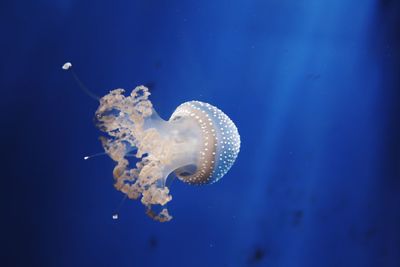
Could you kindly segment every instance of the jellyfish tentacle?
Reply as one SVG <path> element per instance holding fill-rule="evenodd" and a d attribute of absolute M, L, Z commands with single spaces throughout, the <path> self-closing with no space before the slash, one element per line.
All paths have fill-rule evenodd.
<path fill-rule="evenodd" d="M 171 220 L 173 217 L 169 214 L 168 209 L 165 208 L 163 209 L 158 213 L 157 213 L 153 211 L 151 206 L 147 206 L 146 213 L 149 217 L 156 221 L 162 222 L 166 222 Z"/>
<path fill-rule="evenodd" d="M 70 72 L 81 90 L 90 97 L 95 100 L 100 100 L 100 98 L 86 87 L 72 67 L 72 63 L 68 62 L 66 62 L 62 67 L 63 70 L 70 71 Z"/>
<path fill-rule="evenodd" d="M 105 152 L 100 152 L 86 156 L 84 156 L 84 160 L 88 160 L 92 158 L 101 156 L 106 155 L 108 154 Z"/>

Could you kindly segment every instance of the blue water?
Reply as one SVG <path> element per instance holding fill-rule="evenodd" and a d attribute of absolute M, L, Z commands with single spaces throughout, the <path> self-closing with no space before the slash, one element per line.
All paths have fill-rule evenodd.
<path fill-rule="evenodd" d="M 399 3 L 392 1 L 303 0 L 193 1 L 92 1 L 62 0 L 16 1 L 0 3 L 1 54 L 0 73 L 1 93 L 2 187 L 3 225 L 1 266 L 118 266 L 230 267 L 243 266 L 333 266 L 400 266 L 400 144 L 399 140 L 400 98 L 399 88 L 400 37 Z M 112 171 L 114 164 L 107 156 L 85 161 L 84 156 L 102 151 L 93 119 L 98 103 L 82 93 L 69 75 L 60 68 L 65 61 L 72 61 L 75 70 L 95 94 L 102 95 L 115 88 L 131 89 L 140 84 L 148 85 L 152 93 L 151 100 L 161 116 L 167 119 L 179 104 L 192 100 L 208 102 L 220 108 L 237 124 L 242 142 L 241 150 L 235 164 L 225 177 L 216 184 L 198 187 L 175 181 L 171 189 L 173 199 L 168 206 L 174 218 L 170 223 L 160 224 L 149 219 L 138 201 L 125 201 L 115 222 L 111 217 L 124 196 L 113 188 Z"/>

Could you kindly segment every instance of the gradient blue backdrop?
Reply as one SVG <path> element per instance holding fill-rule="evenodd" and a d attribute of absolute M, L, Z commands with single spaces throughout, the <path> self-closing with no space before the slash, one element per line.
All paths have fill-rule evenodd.
<path fill-rule="evenodd" d="M 399 66 L 400 46 L 399 2 L 387 0 L 325 0 L 179 1 L 175 0 L 109 1 L 46 0 L 30 1 L 14 0 L 0 2 L 1 57 L 0 70 L 1 99 L 2 193 L 2 251 L 1 266 L 117 266 L 229 267 L 244 266 L 333 266 L 400 266 L 400 221 Z M 64 61 L 71 61 L 84 82 L 99 96 L 118 86 L 130 90 L 141 83 L 150 86 L 152 102 L 162 117 L 168 118 L 175 108 L 184 101 L 201 100 L 217 106 L 229 115 L 238 127 L 242 141 L 241 151 L 235 165 L 221 181 L 211 186 L 194 187 L 175 181 L 171 189 L 174 198 L 169 207 L 174 221 L 162 224 L 149 220 L 139 202 L 125 201 L 118 222 L 110 218 L 123 196 L 112 187 L 113 162 L 107 156 L 83 162 L 83 156 L 102 151 L 93 119 L 97 103 L 79 91 L 71 76 L 61 70 Z"/>

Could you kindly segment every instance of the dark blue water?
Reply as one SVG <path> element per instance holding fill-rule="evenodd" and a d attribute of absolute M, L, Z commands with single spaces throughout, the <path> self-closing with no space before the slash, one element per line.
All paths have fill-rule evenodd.
<path fill-rule="evenodd" d="M 387 0 L 347 1 L 343 0 L 167 1 L 60 1 L 15 1 L 0 3 L 1 55 L 0 72 L 1 92 L 2 190 L 3 222 L 1 266 L 139 266 L 209 267 L 260 266 L 400 266 L 400 94 L 399 89 L 400 37 L 399 2 Z M 71 61 L 84 82 L 99 96 L 119 87 L 129 90 L 140 84 L 147 84 L 152 91 L 151 100 L 162 117 L 167 118 L 179 104 L 193 99 L 208 102 L 222 109 L 236 124 L 241 135 L 242 147 L 236 163 L 222 180 L 210 186 L 195 187 L 175 181 L 171 189 L 174 198 L 168 207 L 175 219 L 162 225 L 149 219 L 139 201 L 124 201 L 117 222 L 110 218 L 124 196 L 113 188 L 112 171 L 114 164 L 107 156 L 84 162 L 83 156 L 102 151 L 93 119 L 97 103 L 79 91 L 71 76 L 60 69 L 65 61 Z"/>

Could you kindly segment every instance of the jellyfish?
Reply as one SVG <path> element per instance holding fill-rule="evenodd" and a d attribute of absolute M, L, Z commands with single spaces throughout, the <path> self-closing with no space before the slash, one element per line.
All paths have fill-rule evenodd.
<path fill-rule="evenodd" d="M 95 114 L 97 127 L 108 135 L 100 137 L 101 142 L 106 154 L 116 163 L 113 173 L 115 188 L 125 194 L 129 199 L 139 199 L 146 208 L 146 214 L 157 221 L 164 222 L 171 220 L 166 204 L 172 200 L 169 187 L 166 182 L 169 175 L 175 175 L 180 181 L 193 185 L 203 185 L 215 183 L 223 177 L 235 162 L 240 148 L 240 137 L 236 126 L 228 116 L 216 107 L 204 102 L 196 101 L 186 102 L 177 107 L 168 120 L 164 120 L 158 115 L 149 99 L 150 91 L 144 86 L 138 86 L 126 97 L 124 89 L 116 89 L 99 99 L 100 104 Z M 133 155 L 136 159 L 136 165 L 131 161 Z M 153 206 L 158 206 L 160 211 L 154 211 Z"/>
<path fill-rule="evenodd" d="M 172 220 L 167 208 L 163 208 L 159 213 L 153 211 L 152 206 L 157 205 L 164 207 L 172 198 L 166 182 L 169 175 L 173 174 L 182 181 L 192 185 L 201 185 L 214 183 L 223 177 L 231 167 L 235 161 L 240 149 L 240 138 L 237 128 L 227 115 L 217 108 L 209 104 L 198 101 L 192 101 L 181 104 L 173 113 L 168 121 L 161 119 L 153 107 L 149 99 L 150 92 L 145 86 L 137 86 L 128 97 L 124 95 L 125 91 L 121 89 L 114 90 L 100 99 L 100 104 L 95 115 L 98 127 L 109 136 L 100 138 L 105 152 L 117 163 L 112 173 L 115 180 L 115 188 L 125 194 L 131 199 L 140 199 L 147 209 L 146 213 L 152 218 L 161 222 Z M 133 156 L 140 159 L 132 169 L 128 156 Z"/>

